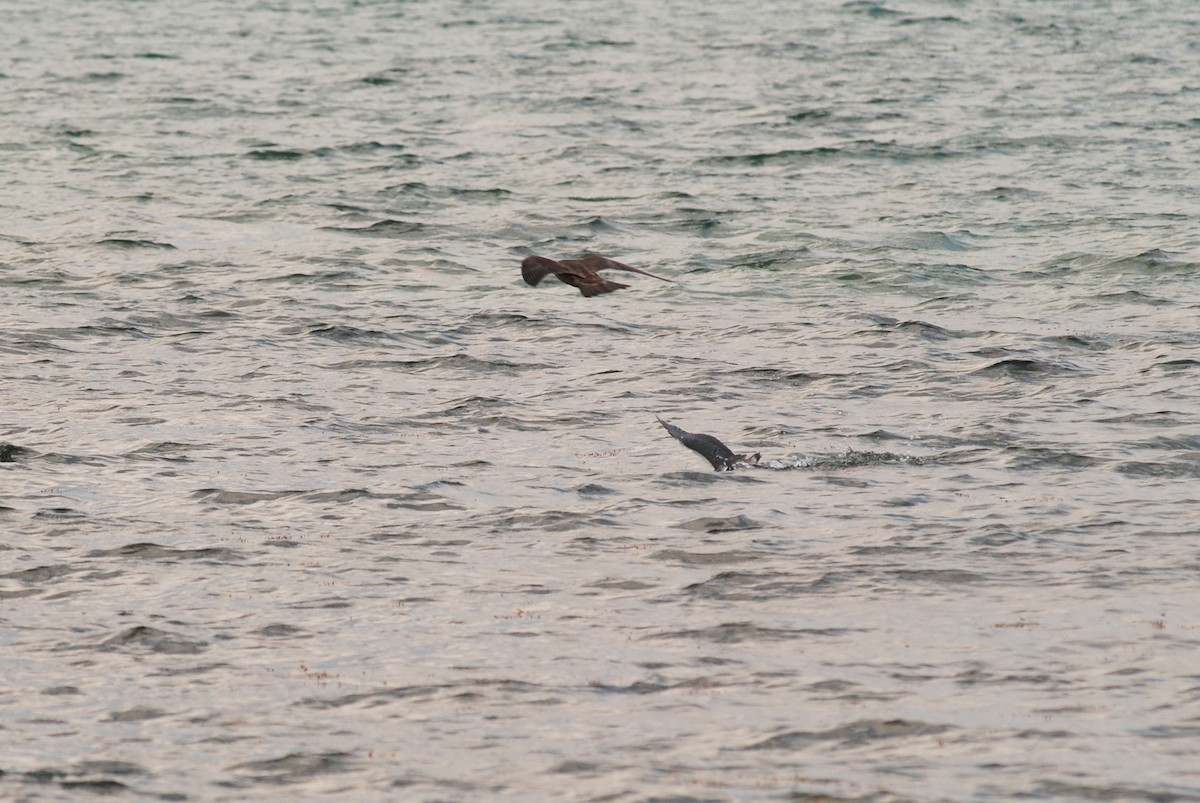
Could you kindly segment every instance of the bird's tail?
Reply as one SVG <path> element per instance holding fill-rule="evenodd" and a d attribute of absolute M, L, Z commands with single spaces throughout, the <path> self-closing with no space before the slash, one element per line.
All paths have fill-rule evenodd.
<path fill-rule="evenodd" d="M 620 289 L 629 287 L 629 285 L 602 279 L 596 284 L 584 284 L 580 285 L 580 289 L 583 296 L 590 297 L 607 293 Z"/>

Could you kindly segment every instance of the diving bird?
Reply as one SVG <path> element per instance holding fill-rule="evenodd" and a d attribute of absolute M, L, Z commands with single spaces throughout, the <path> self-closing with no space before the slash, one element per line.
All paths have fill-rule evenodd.
<path fill-rule="evenodd" d="M 522 262 L 522 276 L 525 282 L 531 286 L 536 286 L 547 276 L 553 274 L 562 282 L 579 289 L 583 296 L 590 297 L 614 291 L 630 286 L 602 278 L 597 272 L 603 270 L 621 270 L 645 275 L 664 281 L 670 280 L 604 257 L 596 256 L 589 256 L 582 259 L 557 261 L 541 256 L 529 256 Z"/>
<path fill-rule="evenodd" d="M 707 459 L 716 471 L 731 471 L 739 464 L 746 465 L 756 465 L 762 454 L 757 452 L 752 455 L 736 454 L 718 439 L 710 435 L 690 433 L 664 421 L 656 416 L 657 420 L 671 435 L 685 446 Z"/>

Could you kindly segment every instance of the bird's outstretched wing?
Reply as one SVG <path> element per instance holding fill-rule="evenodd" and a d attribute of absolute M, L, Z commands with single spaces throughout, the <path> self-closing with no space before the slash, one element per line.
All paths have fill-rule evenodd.
<path fill-rule="evenodd" d="M 756 464 L 761 456 L 759 452 L 751 455 L 736 454 L 717 438 L 706 434 L 690 433 L 664 421 L 656 416 L 660 424 L 676 439 L 686 447 L 696 452 L 708 460 L 716 471 L 730 471 L 739 463 Z"/>
<path fill-rule="evenodd" d="M 522 263 L 522 276 L 525 282 L 531 286 L 537 286 L 547 275 L 556 274 L 563 268 L 560 264 L 548 258 L 539 256 L 529 256 Z"/>
<path fill-rule="evenodd" d="M 673 281 L 611 259 L 594 255 L 578 260 L 562 260 L 560 264 L 573 267 L 582 267 L 590 271 L 611 270 L 619 270 L 641 274 L 664 281 Z"/>

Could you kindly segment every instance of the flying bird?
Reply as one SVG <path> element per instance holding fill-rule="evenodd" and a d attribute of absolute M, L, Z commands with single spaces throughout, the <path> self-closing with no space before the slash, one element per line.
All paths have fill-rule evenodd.
<path fill-rule="evenodd" d="M 689 433 L 656 417 L 660 424 L 676 439 L 686 447 L 698 453 L 708 460 L 716 471 L 732 471 L 738 464 L 747 465 L 756 465 L 762 454 L 757 452 L 752 455 L 736 454 L 718 439 L 710 435 Z"/>
<path fill-rule="evenodd" d="M 525 282 L 531 286 L 536 286 L 547 276 L 552 274 L 564 283 L 579 289 L 583 296 L 590 297 L 628 287 L 628 285 L 603 279 L 597 272 L 603 270 L 621 270 L 645 275 L 664 281 L 670 280 L 604 257 L 590 256 L 582 259 L 557 261 L 541 256 L 529 256 L 522 262 L 522 275 Z"/>

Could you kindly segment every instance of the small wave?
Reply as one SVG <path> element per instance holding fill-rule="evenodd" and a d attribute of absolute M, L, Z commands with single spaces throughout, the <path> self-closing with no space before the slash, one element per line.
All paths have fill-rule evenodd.
<path fill-rule="evenodd" d="M 825 574 L 811 580 L 797 579 L 793 573 L 733 571 L 724 571 L 702 581 L 688 585 L 683 590 L 690 595 L 705 599 L 727 600 L 752 600 L 758 602 L 769 599 L 790 599 L 798 595 L 829 592 L 841 585 L 842 575 L 834 574 Z"/>
<path fill-rule="evenodd" d="M 972 371 L 973 374 L 983 376 L 1004 376 L 1012 379 L 1023 380 L 1072 374 L 1081 370 L 1078 366 L 1065 362 L 1057 362 L 1030 357 L 1006 357 L 988 363 Z"/>
<path fill-rule="evenodd" d="M 117 238 L 105 238 L 97 242 L 98 245 L 114 248 L 125 249 L 146 249 L 177 250 L 176 246 L 169 243 L 145 239 Z"/>
<path fill-rule="evenodd" d="M 844 747 L 855 747 L 882 740 L 920 736 L 936 736 L 951 730 L 948 726 L 908 720 L 873 720 L 862 720 L 823 731 L 789 731 L 750 745 L 746 749 L 759 750 L 795 750 L 824 742 L 832 742 Z"/>
<path fill-rule="evenodd" d="M 247 158 L 259 161 L 296 161 L 304 158 L 309 152 L 296 149 L 281 149 L 271 148 L 269 149 L 257 149 L 249 151 L 245 155 Z"/>
<path fill-rule="evenodd" d="M 675 526 L 680 529 L 713 533 L 743 530 L 761 529 L 763 525 L 748 516 L 743 514 L 731 517 L 703 517 L 684 522 Z"/>
<path fill-rule="evenodd" d="M 350 227 L 330 226 L 320 227 L 321 230 L 339 232 L 359 236 L 386 238 L 402 238 L 423 233 L 426 229 L 425 224 L 395 219 L 384 219 L 363 227 Z"/>
<path fill-rule="evenodd" d="M 324 753 L 293 753 L 276 758 L 236 764 L 229 767 L 229 771 L 248 777 L 252 781 L 269 784 L 273 789 L 281 785 L 300 783 L 325 774 L 348 772 L 351 768 L 351 754 L 342 752 L 326 752 Z"/>
<path fill-rule="evenodd" d="M 315 324 L 307 328 L 306 335 L 341 342 L 355 342 L 367 340 L 385 340 L 391 337 L 389 333 L 376 330 L 361 329 L 357 327 L 333 324 Z"/>
<path fill-rule="evenodd" d="M 88 557 L 130 557 L 148 559 L 172 559 L 184 560 L 215 559 L 223 562 L 241 557 L 235 550 L 221 547 L 189 549 L 176 549 L 149 542 L 138 542 L 106 550 L 96 550 L 88 553 Z"/>
<path fill-rule="evenodd" d="M 1010 462 L 1011 467 L 1018 470 L 1026 470 L 1037 469 L 1044 467 L 1056 467 L 1081 468 L 1097 465 L 1102 462 L 1096 458 L 1061 448 L 1045 447 L 1036 448 L 1022 447 L 1012 447 L 1004 451 L 1011 455 Z"/>
<path fill-rule="evenodd" d="M 1193 358 L 1180 358 L 1176 359 L 1163 360 L 1155 363 L 1151 368 L 1144 369 L 1143 373 L 1153 370 L 1160 370 L 1166 372 L 1179 372 L 1192 370 L 1200 366 L 1200 360 Z"/>
<path fill-rule="evenodd" d="M 219 504 L 236 505 L 245 505 L 297 496 L 306 492 L 293 490 L 279 491 L 264 491 L 260 492 L 250 491 L 233 491 L 217 488 L 204 488 L 193 492 L 192 496 L 197 499 L 205 499 Z"/>
<path fill-rule="evenodd" d="M 806 629 L 777 628 L 765 627 L 749 622 L 731 622 L 700 629 L 672 631 L 656 634 L 646 638 L 655 640 L 664 639 L 684 639 L 724 644 L 733 644 L 745 642 L 760 642 L 785 641 L 818 637 L 831 637 L 843 635 L 852 631 L 844 628 Z"/>
<path fill-rule="evenodd" d="M 188 639 L 173 633 L 146 626 L 135 626 L 117 633 L 102 642 L 96 647 L 103 650 L 116 649 L 143 648 L 157 653 L 181 655 L 194 655 L 204 652 L 208 646 L 206 642 Z"/>

